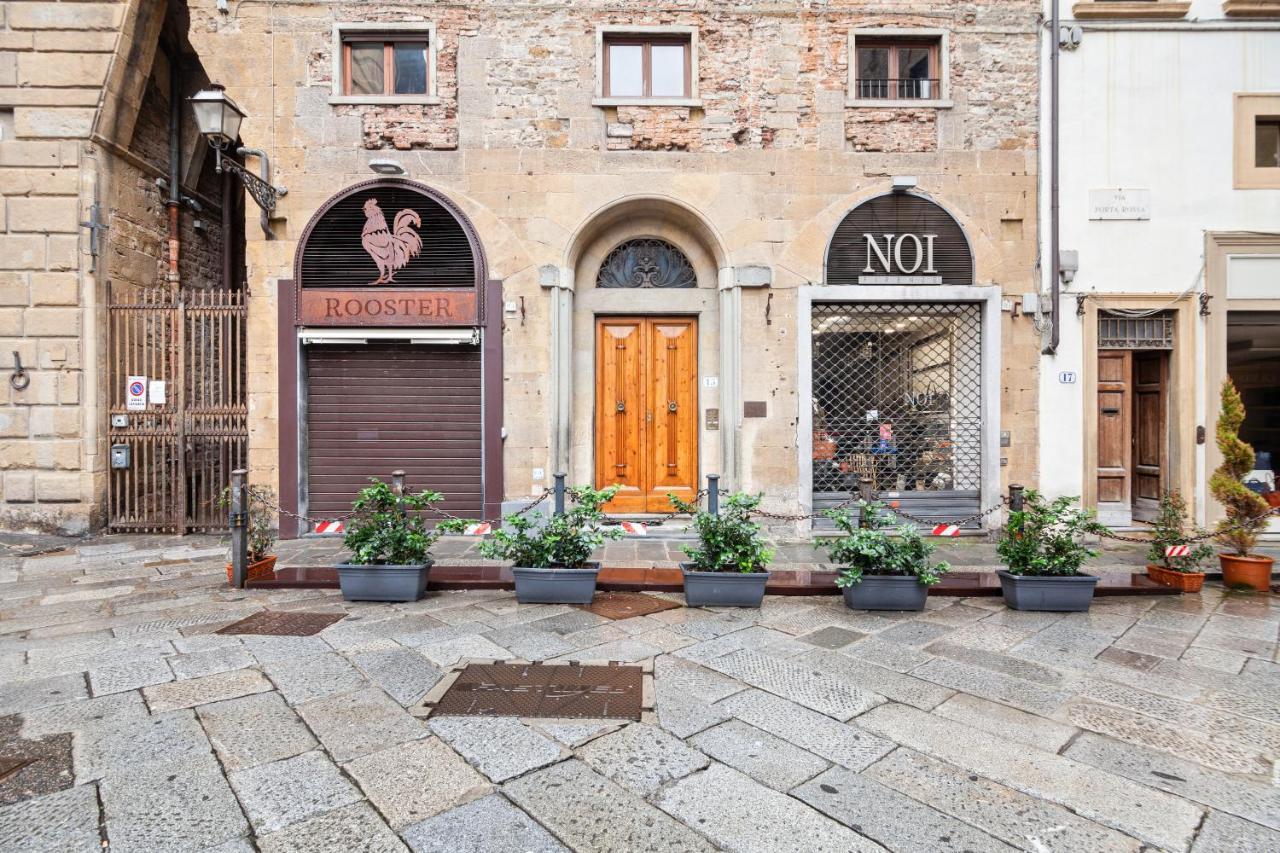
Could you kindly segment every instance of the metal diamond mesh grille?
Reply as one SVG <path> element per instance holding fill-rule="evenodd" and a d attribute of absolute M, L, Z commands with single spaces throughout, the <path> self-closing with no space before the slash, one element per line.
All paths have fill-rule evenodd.
<path fill-rule="evenodd" d="M 981 464 L 982 373 L 980 308 L 977 304 L 822 303 L 813 305 L 813 491 L 816 510 L 844 500 L 857 490 L 860 477 L 871 477 L 875 491 L 913 513 L 956 518 L 978 510 Z"/>

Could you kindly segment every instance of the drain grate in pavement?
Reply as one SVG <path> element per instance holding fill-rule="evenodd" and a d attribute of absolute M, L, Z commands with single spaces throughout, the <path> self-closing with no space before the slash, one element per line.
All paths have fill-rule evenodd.
<path fill-rule="evenodd" d="M 16 758 L 0 756 L 0 782 L 6 780 L 15 774 L 24 767 L 32 763 L 34 759 L 28 758 Z"/>
<path fill-rule="evenodd" d="M 346 614 L 335 613 L 282 612 L 262 611 L 217 630 L 218 634 L 286 636 L 310 636 L 316 634 L 338 621 L 344 619 Z"/>
<path fill-rule="evenodd" d="M 619 592 L 601 592 L 596 594 L 590 605 L 580 605 L 578 607 L 610 620 L 620 620 L 682 607 L 680 603 L 641 593 Z"/>
<path fill-rule="evenodd" d="M 447 715 L 640 720 L 642 711 L 644 670 L 641 666 L 540 663 L 474 663 L 462 668 L 434 705 L 433 713 Z"/>

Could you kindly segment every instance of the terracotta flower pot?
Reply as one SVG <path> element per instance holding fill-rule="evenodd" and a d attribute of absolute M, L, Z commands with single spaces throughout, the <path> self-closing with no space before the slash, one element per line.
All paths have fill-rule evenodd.
<path fill-rule="evenodd" d="M 1147 564 L 1146 568 L 1148 577 L 1159 584 L 1177 589 L 1182 592 L 1200 592 L 1204 582 L 1205 574 L 1201 572 L 1182 572 L 1166 568 L 1153 564 Z"/>
<path fill-rule="evenodd" d="M 1229 588 L 1242 587 L 1264 592 L 1269 590 L 1271 572 L 1274 561 L 1272 557 L 1254 556 L 1243 556 L 1228 554 L 1218 554 L 1223 572 L 1223 582 Z"/>
<path fill-rule="evenodd" d="M 250 563 L 246 572 L 246 583 L 263 579 L 268 579 L 274 576 L 274 568 L 277 558 L 274 554 L 255 562 Z M 228 583 L 233 583 L 233 567 L 232 563 L 226 563 L 226 570 Z"/>

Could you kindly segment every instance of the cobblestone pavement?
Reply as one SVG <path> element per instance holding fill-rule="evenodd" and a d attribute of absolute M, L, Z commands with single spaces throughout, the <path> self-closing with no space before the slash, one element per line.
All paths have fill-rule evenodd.
<path fill-rule="evenodd" d="M 1017 613 L 993 599 L 936 598 L 922 615 L 850 612 L 835 598 L 768 598 L 760 611 L 669 610 L 615 622 L 572 607 L 518 605 L 507 592 L 446 592 L 406 605 L 344 604 L 334 590 L 235 591 L 225 585 L 223 548 L 214 540 L 131 537 L 99 540 L 42 556 L 24 557 L 12 541 L 0 556 L 0 756 L 33 760 L 0 782 L 0 850 L 7 851 L 288 851 L 881 851 L 1185 851 L 1219 853 L 1280 850 L 1280 657 L 1280 598 L 1229 593 L 1210 583 L 1200 596 L 1099 599 L 1088 614 Z M 656 711 L 638 723 L 415 717 L 408 712 L 456 660 L 478 658 L 655 660 Z M 216 635 L 216 629 L 263 608 L 347 614 L 315 637 Z"/>

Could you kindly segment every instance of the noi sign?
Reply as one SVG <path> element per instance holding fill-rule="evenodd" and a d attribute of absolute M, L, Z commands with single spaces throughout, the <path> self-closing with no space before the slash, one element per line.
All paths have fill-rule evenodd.
<path fill-rule="evenodd" d="M 859 277 L 859 284 L 941 284 L 942 280 L 934 266 L 934 245 L 938 235 L 934 233 L 923 234 L 907 233 L 900 234 L 888 233 L 883 234 L 863 233 L 866 249 L 866 263 Z"/>
<path fill-rule="evenodd" d="M 950 213 L 932 200 L 918 193 L 898 192 L 874 197 L 851 209 L 836 227 L 828 247 L 825 271 L 825 285 L 925 285 L 970 286 L 974 283 L 974 263 L 969 241 L 964 231 Z"/>

